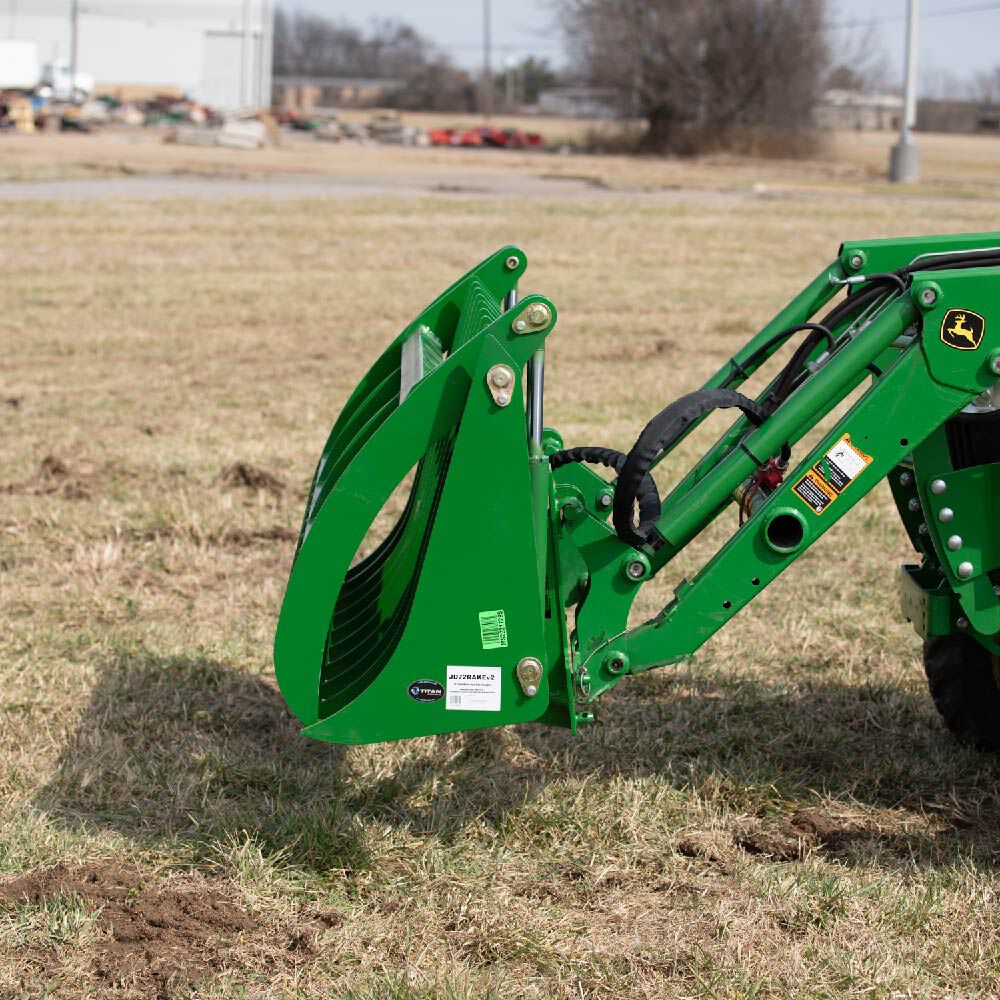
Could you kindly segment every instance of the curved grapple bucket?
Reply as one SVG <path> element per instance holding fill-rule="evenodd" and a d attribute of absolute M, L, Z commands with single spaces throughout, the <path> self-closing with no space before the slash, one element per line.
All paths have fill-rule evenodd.
<path fill-rule="evenodd" d="M 565 618 L 556 587 L 545 585 L 556 565 L 550 550 L 548 464 L 541 452 L 540 406 L 524 405 L 526 377 L 540 402 L 541 348 L 556 319 L 553 305 L 538 295 L 516 302 L 516 285 L 525 267 L 524 254 L 507 247 L 478 265 L 427 308 L 386 350 L 356 388 L 330 434 L 314 476 L 276 636 L 275 667 L 282 694 L 311 737 L 341 743 L 365 743 L 536 720 L 568 723 Z M 383 508 L 408 487 L 408 496 L 390 531 L 368 551 L 366 541 Z"/>

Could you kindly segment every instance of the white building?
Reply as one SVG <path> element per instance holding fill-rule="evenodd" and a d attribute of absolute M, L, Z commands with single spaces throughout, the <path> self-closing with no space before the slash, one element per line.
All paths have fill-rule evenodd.
<path fill-rule="evenodd" d="M 196 100 L 221 109 L 271 104 L 271 67 L 274 3 L 268 0 L 77 0 L 77 71 L 93 76 L 99 89 L 136 86 L 177 89 Z M 0 37 L 35 41 L 41 63 L 70 62 L 73 0 L 0 0 Z"/>

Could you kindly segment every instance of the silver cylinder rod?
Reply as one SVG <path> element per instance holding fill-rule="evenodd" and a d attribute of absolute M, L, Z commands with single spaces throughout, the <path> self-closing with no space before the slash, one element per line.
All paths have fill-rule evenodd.
<path fill-rule="evenodd" d="M 541 455 L 542 447 L 544 377 L 544 348 L 539 348 L 532 356 L 528 364 L 528 394 L 529 408 L 528 427 L 529 437 L 537 447 L 537 453 Z"/>

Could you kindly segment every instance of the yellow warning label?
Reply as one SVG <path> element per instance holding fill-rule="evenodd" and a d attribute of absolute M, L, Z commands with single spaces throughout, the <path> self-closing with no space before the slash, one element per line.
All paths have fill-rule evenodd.
<path fill-rule="evenodd" d="M 818 516 L 873 462 L 872 456 L 866 454 L 852 444 L 849 434 L 845 434 L 818 460 L 793 488 L 797 496 Z"/>

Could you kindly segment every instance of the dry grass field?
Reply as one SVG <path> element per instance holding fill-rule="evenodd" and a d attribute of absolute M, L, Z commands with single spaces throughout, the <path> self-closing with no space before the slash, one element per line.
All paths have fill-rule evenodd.
<path fill-rule="evenodd" d="M 210 199 L 4 202 L 0 246 L 5 288 L 0 356 L 0 997 L 427 999 L 990 997 L 1000 994 L 1000 791 L 995 760 L 957 746 L 942 729 L 924 688 L 917 637 L 897 616 L 894 574 L 908 549 L 886 491 L 875 492 L 688 664 L 625 680 L 599 704 L 598 724 L 576 737 L 539 726 L 346 750 L 301 738 L 272 681 L 270 644 L 309 476 L 337 410 L 380 349 L 434 295 L 480 258 L 510 240 L 530 256 L 527 289 L 547 292 L 562 310 L 550 343 L 546 417 L 570 442 L 628 446 L 651 413 L 708 375 L 852 237 L 999 228 L 997 144 L 927 141 L 928 183 L 915 191 L 888 190 L 873 175 L 886 141 L 851 137 L 833 163 L 664 162 L 547 157 L 542 168 L 594 174 L 612 188 L 600 198 Z M 171 171 L 216 158 L 226 171 L 277 158 L 132 144 L 110 137 L 44 137 L 0 147 L 3 176 L 72 176 L 83 161 Z M 320 155 L 365 171 L 453 153 L 309 148 L 293 166 L 308 171 Z M 678 579 L 673 571 L 643 589 L 644 610 L 663 605 Z M 642 199 L 628 192 L 674 183 L 694 192 L 686 199 Z M 694 568 L 719 537 L 698 542 L 680 569 Z M 539 159 L 512 156 L 506 170 L 539 170 Z"/>

